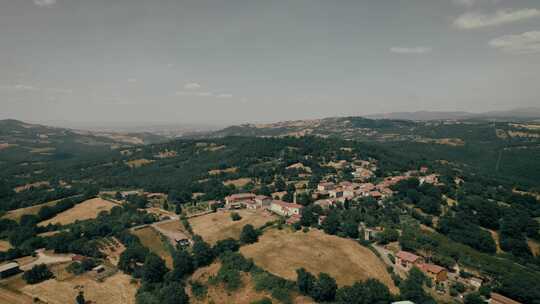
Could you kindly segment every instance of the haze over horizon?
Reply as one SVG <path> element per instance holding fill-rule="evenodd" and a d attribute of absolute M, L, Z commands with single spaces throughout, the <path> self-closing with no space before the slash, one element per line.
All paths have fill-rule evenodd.
<path fill-rule="evenodd" d="M 191 1 L 93 0 L 2 0 L 0 6 L 0 118 L 12 118 L 31 121 L 140 122 L 228 124 L 247 122 L 263 122 L 337 116 L 365 115 L 385 112 L 452 111 L 483 112 L 540 105 L 540 2 L 532 0 L 478 0 L 344 1 L 337 3 L 309 0 L 283 1 L 196 0 Z"/>

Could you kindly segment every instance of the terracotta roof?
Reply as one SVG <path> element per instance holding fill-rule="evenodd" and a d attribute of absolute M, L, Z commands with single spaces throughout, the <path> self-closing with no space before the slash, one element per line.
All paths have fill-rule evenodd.
<path fill-rule="evenodd" d="M 241 193 L 237 194 L 233 194 L 227 197 L 230 199 L 249 199 L 255 197 L 255 194 L 249 193 Z"/>
<path fill-rule="evenodd" d="M 291 208 L 303 208 L 303 206 L 298 204 L 285 202 L 280 200 L 274 200 L 273 199 L 272 204 L 276 204 L 282 206 L 282 207 Z"/>
<path fill-rule="evenodd" d="M 254 198 L 260 200 L 267 199 L 270 197 L 263 195 L 258 195 Z"/>
<path fill-rule="evenodd" d="M 403 260 L 413 263 L 417 261 L 420 257 L 412 253 L 405 251 L 401 251 L 397 253 L 396 256 L 397 257 Z"/>
<path fill-rule="evenodd" d="M 447 269 L 437 265 L 423 263 L 418 265 L 418 268 L 423 271 L 432 273 L 437 274 Z"/>
<path fill-rule="evenodd" d="M 496 301 L 496 303 L 507 304 L 521 304 L 521 302 L 516 301 L 506 297 L 497 293 L 491 293 L 491 303 L 495 303 L 492 301 Z"/>

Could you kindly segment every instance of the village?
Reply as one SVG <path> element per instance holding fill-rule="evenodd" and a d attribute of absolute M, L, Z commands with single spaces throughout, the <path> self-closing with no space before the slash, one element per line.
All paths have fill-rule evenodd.
<path fill-rule="evenodd" d="M 174 211 L 166 193 L 150 193 L 142 190 L 104 191 L 99 195 L 109 211 L 115 204 L 120 206 L 135 198 L 143 198 L 145 203 L 139 208 L 157 217 L 154 223 L 135 226 L 130 229 L 131 233 L 139 238 L 144 245 L 164 259 L 168 267 L 172 267 L 173 262 L 168 248 L 187 248 L 193 245 L 193 235 L 199 235 L 212 244 L 227 238 L 237 238 L 243 225 L 249 224 L 258 227 L 281 222 L 293 231 L 300 230 L 305 202 L 300 202 L 300 196 L 309 196 L 310 205 L 321 210 L 314 229 L 324 226 L 329 211 L 367 198 L 380 206 L 392 204 L 393 186 L 410 178 L 418 179 L 420 184 L 441 185 L 438 175 L 425 166 L 396 175 L 376 178 L 377 162 L 373 160 L 332 161 L 326 165 L 334 168 L 336 173 L 325 176 L 311 188 L 308 183 L 294 182 L 294 192 L 279 191 L 264 195 L 251 191 L 234 193 L 225 197 L 221 200 L 199 201 L 184 204 L 180 213 Z M 385 227 L 362 222 L 357 226 L 358 234 L 356 241 L 373 251 L 364 254 L 371 255 L 389 270 L 389 274 L 405 280 L 412 269 L 420 270 L 430 281 L 430 292 L 434 297 L 448 302 L 454 300 L 462 302 L 466 293 L 479 290 L 491 278 L 462 270 L 457 263 L 454 268 L 448 269 L 433 262 L 428 255 L 401 250 L 398 242 L 378 244 L 379 236 L 385 232 Z M 71 291 L 70 296 L 82 289 L 96 298 L 104 298 L 103 294 L 87 291 L 89 286 L 111 280 L 125 284 L 125 279 L 118 271 L 118 259 L 124 248 L 113 238 L 103 247 L 108 259 L 94 263 L 85 276 L 88 281 Z M 0 280 L 5 280 L 40 263 L 44 263 L 64 274 L 66 265 L 87 263 L 88 258 L 77 254 L 61 255 L 41 250 L 37 252 L 38 260 L 14 261 L 0 265 Z M 41 301 L 36 303 L 58 303 L 41 288 L 25 288 L 24 294 Z M 514 304 L 519 303 L 496 293 L 490 293 L 490 304 Z M 310 168 L 298 163 L 287 167 L 302 172 L 309 172 Z M 345 168 L 351 171 L 349 180 L 342 178 L 340 174 Z M 395 287 L 388 275 L 378 278 L 386 281 L 393 291 Z M 395 303 L 405 304 L 414 302 L 403 301 Z M 193 194 L 194 199 L 203 194 Z M 269 269 L 276 266 L 268 263 Z M 72 281 L 79 278 L 70 276 Z"/>

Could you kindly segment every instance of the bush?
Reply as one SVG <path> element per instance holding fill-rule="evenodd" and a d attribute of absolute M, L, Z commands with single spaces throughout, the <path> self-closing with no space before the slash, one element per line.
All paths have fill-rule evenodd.
<path fill-rule="evenodd" d="M 272 304 L 272 300 L 268 298 L 265 297 L 265 298 L 255 301 L 251 302 L 251 304 Z"/>
<path fill-rule="evenodd" d="M 29 284 L 36 284 L 54 277 L 53 273 L 51 272 L 45 264 L 39 264 L 41 265 L 37 265 L 33 266 L 31 270 L 27 271 L 23 274 L 23 279 Z"/>
<path fill-rule="evenodd" d="M 207 287 L 197 281 L 193 282 L 190 282 L 191 288 L 191 290 L 196 299 L 201 299 L 205 297 L 207 293 Z"/>
<path fill-rule="evenodd" d="M 232 212 L 230 215 L 231 219 L 234 221 L 238 221 L 242 219 L 242 217 L 236 212 Z"/>

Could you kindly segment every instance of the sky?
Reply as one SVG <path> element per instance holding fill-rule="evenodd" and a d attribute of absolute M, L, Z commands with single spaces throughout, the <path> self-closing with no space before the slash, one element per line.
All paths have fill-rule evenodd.
<path fill-rule="evenodd" d="M 535 0 L 175 0 L 0 0 L 0 119 L 12 118 L 30 121 L 64 121 L 94 123 L 128 122 L 177 123 L 225 123 L 262 122 L 407 111 L 465 111 L 478 112 L 540 105 L 540 1 Z"/>

